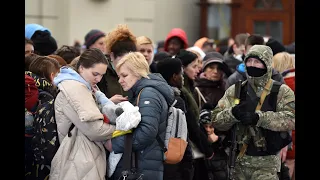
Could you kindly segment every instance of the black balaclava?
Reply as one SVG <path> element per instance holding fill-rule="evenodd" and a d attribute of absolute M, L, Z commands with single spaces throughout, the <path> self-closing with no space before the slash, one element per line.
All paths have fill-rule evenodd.
<path fill-rule="evenodd" d="M 250 66 L 248 67 L 249 66 L 246 67 L 248 75 L 254 77 L 260 77 L 267 73 L 267 67 L 265 63 L 257 56 L 251 56 L 246 59 L 251 58 L 255 58 L 259 60 L 261 62 L 262 62 L 265 68 L 263 69 L 255 67 Z"/>

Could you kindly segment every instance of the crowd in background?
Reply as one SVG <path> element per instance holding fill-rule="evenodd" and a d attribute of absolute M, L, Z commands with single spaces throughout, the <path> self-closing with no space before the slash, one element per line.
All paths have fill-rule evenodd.
<path fill-rule="evenodd" d="M 34 80 L 39 93 L 25 99 L 25 111 L 33 116 L 39 113 L 38 102 L 50 101 L 54 105 L 53 109 L 41 109 L 55 116 L 57 137 L 61 147 L 54 156 L 52 162 L 45 164 L 34 158 L 34 128 L 32 123 L 26 124 L 25 141 L 25 153 L 26 179 L 64 179 L 119 179 L 124 165 L 123 157 L 118 162 L 112 175 L 108 176 L 108 156 L 112 153 L 125 153 L 125 136 L 113 136 L 117 126 L 108 121 L 102 107 L 107 103 L 118 104 L 127 101 L 138 107 L 142 120 L 132 133 L 132 150 L 138 152 L 137 165 L 144 179 L 186 179 L 193 180 L 216 179 L 227 180 L 229 172 L 230 131 L 223 128 L 219 119 L 223 111 L 221 107 L 231 90 L 239 80 L 250 82 L 247 71 L 249 60 L 258 59 L 265 69 L 263 73 L 275 81 L 286 85 L 286 90 L 280 89 L 279 94 L 283 91 L 295 92 L 295 43 L 284 45 L 274 38 L 256 34 L 240 33 L 235 36 L 217 40 L 206 37 L 202 37 L 192 44 L 183 29 L 173 28 L 162 41 L 156 42 L 145 36 L 136 37 L 127 25 L 119 25 L 109 33 L 93 28 L 84 37 L 83 46 L 77 40 L 74 45 L 58 45 L 49 29 L 38 24 L 26 24 L 25 29 L 25 77 L 30 81 Z M 163 152 L 156 140 L 157 135 L 164 139 L 167 108 L 177 99 L 175 106 L 185 112 L 188 132 L 188 144 L 182 160 L 177 164 L 163 164 Z M 279 158 L 279 164 L 275 165 L 275 171 L 278 179 L 294 179 L 295 149 L 295 131 L 290 122 L 283 131 L 289 131 L 293 141 L 275 154 Z M 74 142 L 73 147 L 78 151 L 71 151 L 71 146 L 61 145 L 71 132 Z M 294 109 L 288 94 L 281 107 L 277 107 L 275 111 L 281 111 L 289 106 Z M 50 94 L 50 100 L 38 100 L 42 91 Z M 232 117 L 236 117 L 236 110 L 232 110 Z M 258 166 L 259 174 L 266 174 Z M 143 103 L 135 104 L 138 97 Z M 280 118 L 292 118 L 292 114 Z M 244 179 L 250 179 L 246 174 Z M 225 108 L 232 104 L 225 104 Z M 197 148 L 199 157 L 195 152 Z M 265 179 L 261 176 L 257 179 Z M 250 176 L 254 177 L 254 172 Z"/>

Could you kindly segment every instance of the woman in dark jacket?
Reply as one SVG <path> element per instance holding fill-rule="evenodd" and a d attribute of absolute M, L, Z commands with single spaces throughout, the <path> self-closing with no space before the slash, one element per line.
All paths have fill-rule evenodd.
<path fill-rule="evenodd" d="M 137 127 L 133 130 L 132 143 L 132 151 L 136 154 L 137 158 L 138 173 L 142 173 L 144 180 L 163 180 L 163 170 L 164 152 L 156 140 L 156 136 L 158 135 L 164 140 L 166 128 L 166 122 L 168 114 L 168 107 L 174 102 L 174 93 L 172 89 L 160 75 L 149 73 L 149 66 L 143 55 L 138 52 L 130 52 L 119 61 L 116 67 L 119 78 L 119 82 L 124 90 L 129 92 L 129 100 L 132 104 L 136 105 L 138 95 L 141 90 L 138 107 L 141 114 L 141 121 Z M 115 153 L 124 153 L 124 146 L 126 134 L 112 139 L 112 148 Z M 122 156 L 111 179 L 117 180 L 122 176 L 121 173 L 123 170 L 123 156 Z"/>
<path fill-rule="evenodd" d="M 213 58 L 208 58 L 203 64 L 202 72 L 199 77 L 195 79 L 195 84 L 196 89 L 197 91 L 197 87 L 199 91 L 194 92 L 194 97 L 200 108 L 204 105 L 202 104 L 208 103 L 215 107 L 218 102 L 222 97 L 223 96 L 225 91 L 226 77 L 226 73 L 228 70 L 228 66 L 224 63 L 222 59 L 220 59 L 217 57 L 211 57 Z M 210 54 L 209 54 L 205 56 L 210 56 Z"/>
<path fill-rule="evenodd" d="M 197 118 L 199 117 L 199 108 L 196 103 L 196 102 L 193 97 L 194 92 L 195 94 L 194 81 L 199 73 L 198 64 L 198 56 L 192 52 L 184 50 L 180 50 L 176 57 L 176 58 L 180 59 L 183 67 L 183 80 L 184 78 L 183 86 L 181 90 L 185 97 L 187 98 L 186 103 L 190 105 L 190 109 Z M 189 98 L 190 95 L 193 98 Z"/>
<path fill-rule="evenodd" d="M 197 55 L 189 51 L 180 50 L 179 54 L 175 57 L 180 59 L 184 70 L 184 82 L 183 87 L 179 90 L 181 90 L 181 95 L 182 99 L 184 99 L 186 106 L 187 111 L 186 114 L 188 130 L 189 138 L 199 150 L 200 152 L 204 154 L 204 158 L 199 158 L 194 159 L 194 180 L 203 179 L 204 168 L 204 159 L 211 159 L 213 155 L 213 149 L 209 146 L 208 142 L 208 138 L 205 133 L 201 131 L 198 123 L 199 121 L 199 108 L 193 96 L 194 92 L 194 80 L 199 72 L 197 64 L 198 59 Z"/>
<path fill-rule="evenodd" d="M 180 109 L 187 113 L 187 105 L 184 100 L 180 89 L 182 88 L 183 81 L 183 77 L 182 64 L 180 60 L 181 59 L 168 57 L 160 61 L 156 65 L 157 73 L 160 73 L 162 76 L 173 89 L 174 91 L 176 102 L 175 107 Z M 189 142 L 188 144 L 183 158 L 180 163 L 174 164 L 164 164 L 164 173 L 163 180 L 192 180 L 194 172 L 192 154 L 191 148 Z M 194 119 L 190 119 L 187 115 L 186 119 L 187 121 L 188 135 L 191 128 L 197 128 L 197 126 L 190 126 L 188 122 L 197 121 Z"/>

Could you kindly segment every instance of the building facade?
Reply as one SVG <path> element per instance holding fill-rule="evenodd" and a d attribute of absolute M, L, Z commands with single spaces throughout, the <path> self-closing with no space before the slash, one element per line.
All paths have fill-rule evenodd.
<path fill-rule="evenodd" d="M 235 37 L 236 34 L 241 33 L 260 34 L 264 36 L 270 36 L 285 44 L 289 44 L 295 41 L 295 0 L 199 0 L 199 4 L 201 8 L 200 13 L 200 36 L 206 36 L 218 39 L 225 37 L 229 34 L 231 37 Z"/>
<path fill-rule="evenodd" d="M 72 45 L 76 39 L 83 43 L 85 34 L 92 29 L 99 29 L 107 33 L 117 26 L 117 24 L 127 24 L 136 36 L 144 35 L 150 37 L 155 43 L 160 40 L 164 40 L 171 29 L 176 27 L 184 29 L 188 36 L 190 46 L 198 39 L 202 37 L 208 37 L 217 40 L 229 36 L 234 37 L 236 34 L 245 32 L 250 33 L 256 33 L 267 36 L 272 36 L 284 44 L 288 44 L 295 41 L 295 0 L 28 0 L 25 4 L 25 23 L 37 23 L 49 28 L 57 41 L 59 47 L 64 44 Z"/>
<path fill-rule="evenodd" d="M 194 42 L 199 38 L 200 30 L 200 24 L 199 19 L 200 13 L 200 8 L 197 4 L 198 0 L 28 0 L 25 4 L 25 24 L 33 23 L 37 23 L 49 28 L 57 41 L 59 47 L 64 44 L 72 45 L 76 39 L 83 43 L 85 34 L 92 29 L 99 29 L 107 33 L 117 26 L 117 24 L 127 24 L 136 36 L 144 35 L 150 37 L 155 43 L 160 40 L 164 40 L 171 29 L 176 27 L 184 29 L 188 36 L 189 42 Z"/>

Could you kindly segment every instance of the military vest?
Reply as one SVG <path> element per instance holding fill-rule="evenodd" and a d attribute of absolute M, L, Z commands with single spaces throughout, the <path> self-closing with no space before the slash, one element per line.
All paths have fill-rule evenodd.
<path fill-rule="evenodd" d="M 248 148 L 247 146 L 246 154 L 252 156 L 260 156 L 273 155 L 277 154 L 280 150 L 291 142 L 291 135 L 287 132 L 277 132 L 262 128 L 258 127 L 254 129 L 259 130 L 254 133 L 255 137 L 248 133 L 249 131 L 244 125 L 240 125 L 239 129 L 241 133 L 239 133 L 237 139 L 243 142 L 247 140 Z M 281 83 L 273 80 L 273 84 L 270 93 L 266 96 L 264 101 L 260 110 L 264 112 L 269 111 L 276 112 L 277 102 L 277 98 Z M 254 111 L 260 99 L 255 93 L 251 87 L 246 85 L 247 81 L 241 88 L 241 101 L 246 101 L 250 100 L 252 105 L 250 109 Z"/>

